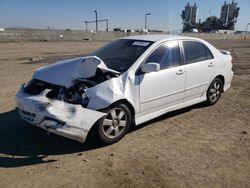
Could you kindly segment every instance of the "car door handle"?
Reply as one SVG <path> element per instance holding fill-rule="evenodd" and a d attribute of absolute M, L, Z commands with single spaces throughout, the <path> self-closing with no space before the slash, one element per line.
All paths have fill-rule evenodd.
<path fill-rule="evenodd" d="M 179 69 L 176 73 L 176 75 L 182 75 L 185 71 L 183 69 Z"/>
<path fill-rule="evenodd" d="M 213 67 L 214 66 L 213 62 L 210 62 L 208 65 L 208 67 Z"/>

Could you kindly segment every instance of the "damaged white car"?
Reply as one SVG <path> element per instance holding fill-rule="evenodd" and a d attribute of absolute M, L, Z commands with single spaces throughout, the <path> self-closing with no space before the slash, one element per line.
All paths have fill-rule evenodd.
<path fill-rule="evenodd" d="M 223 92 L 229 88 L 233 76 L 230 52 L 217 49 L 204 40 L 181 36 L 148 35 L 144 36 L 132 36 L 114 41 L 85 57 L 67 60 L 38 69 L 34 74 L 30 82 L 22 86 L 16 96 L 16 101 L 21 117 L 28 122 L 51 132 L 83 143 L 90 131 L 95 131 L 97 139 L 106 144 L 110 144 L 118 141 L 127 133 L 132 124 L 138 125 L 168 112 L 182 108 L 205 101 L 211 105 L 216 103 Z"/>

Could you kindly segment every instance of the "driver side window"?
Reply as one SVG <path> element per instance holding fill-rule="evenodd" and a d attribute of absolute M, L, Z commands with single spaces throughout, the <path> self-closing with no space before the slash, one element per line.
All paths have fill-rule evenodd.
<path fill-rule="evenodd" d="M 159 63 L 160 65 L 160 70 L 165 69 L 170 67 L 179 66 L 181 63 L 180 51 L 179 46 L 177 41 L 172 41 L 164 43 L 160 46 L 150 54 L 151 55 L 147 58 L 146 63 Z"/>

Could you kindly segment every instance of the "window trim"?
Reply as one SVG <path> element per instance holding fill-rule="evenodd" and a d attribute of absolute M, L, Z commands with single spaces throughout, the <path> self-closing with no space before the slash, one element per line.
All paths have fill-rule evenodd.
<path fill-rule="evenodd" d="M 180 41 L 182 50 L 183 58 L 183 63 L 186 65 L 197 63 L 207 61 L 212 60 L 214 59 L 214 55 L 207 45 L 202 42 L 203 41 L 194 40 L 190 40 L 186 39 L 188 40 L 182 40 Z M 186 41 L 191 42 L 196 42 L 201 44 L 209 50 L 212 56 L 212 57 L 211 59 L 207 59 L 207 56 L 206 49 L 204 49 L 205 51 L 206 56 L 206 60 L 200 61 L 189 63 L 186 62 L 185 53 L 183 42 L 185 41 L 186 43 Z"/>

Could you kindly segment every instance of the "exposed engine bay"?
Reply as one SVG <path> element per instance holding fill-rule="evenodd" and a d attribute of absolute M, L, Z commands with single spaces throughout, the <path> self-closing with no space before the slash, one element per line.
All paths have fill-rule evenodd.
<path fill-rule="evenodd" d="M 107 71 L 106 73 L 105 71 L 98 69 L 96 69 L 96 74 L 93 76 L 89 78 L 80 78 L 73 80 L 71 86 L 67 88 L 64 86 L 57 85 L 49 83 L 36 79 L 32 79 L 25 87 L 25 92 L 31 95 L 37 95 L 39 94 L 46 89 L 47 89 L 51 90 L 47 93 L 46 97 L 54 100 L 58 100 L 73 104 L 81 104 L 85 108 L 88 104 L 88 100 L 89 102 L 88 96 L 84 93 L 86 93 L 87 89 L 95 86 L 105 81 L 119 76 L 119 74 L 117 73 Z"/>

